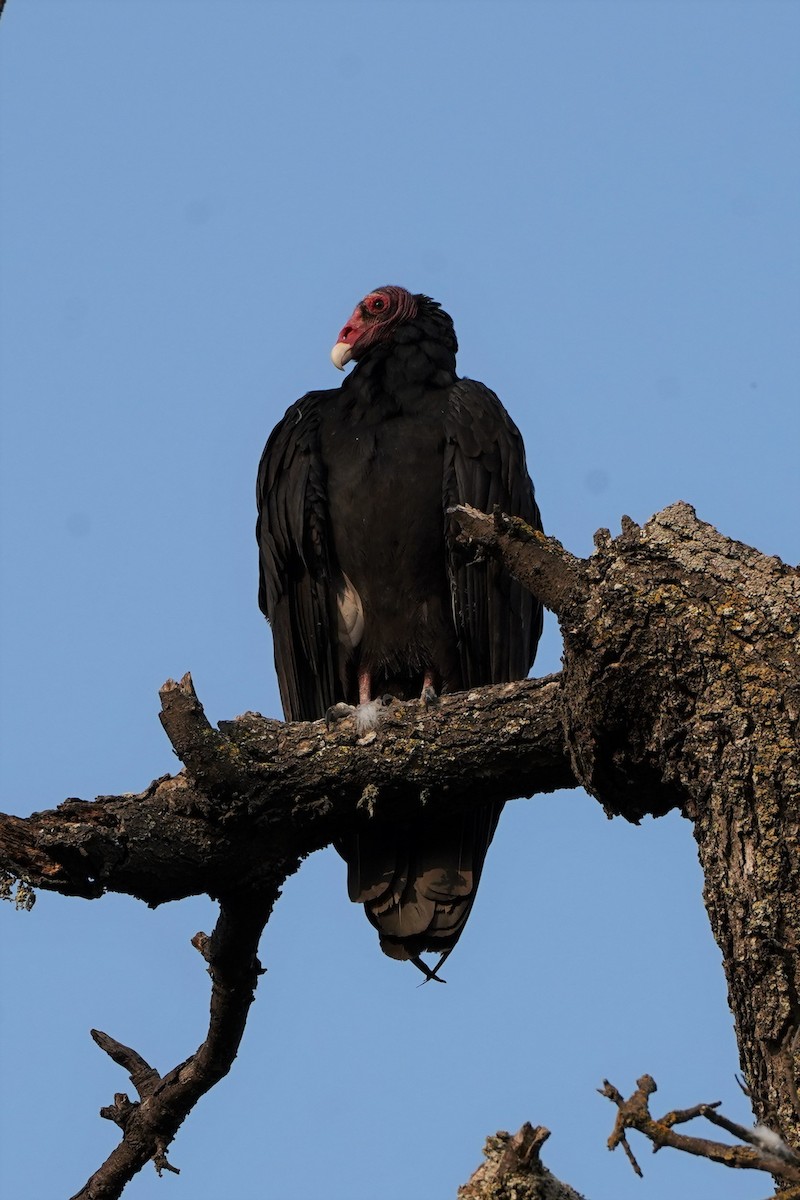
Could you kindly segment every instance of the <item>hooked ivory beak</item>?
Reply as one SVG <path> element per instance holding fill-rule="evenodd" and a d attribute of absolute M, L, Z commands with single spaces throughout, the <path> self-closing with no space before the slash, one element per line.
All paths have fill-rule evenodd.
<path fill-rule="evenodd" d="M 352 356 L 352 348 L 347 342 L 341 341 L 335 344 L 331 352 L 331 360 L 336 368 L 343 371 L 345 364 L 351 360 Z"/>

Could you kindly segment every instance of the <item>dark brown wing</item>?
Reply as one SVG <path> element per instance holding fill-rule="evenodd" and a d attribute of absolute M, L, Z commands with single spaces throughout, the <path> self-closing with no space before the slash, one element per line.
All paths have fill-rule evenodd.
<path fill-rule="evenodd" d="M 452 518 L 446 518 L 450 577 L 464 687 L 470 687 L 525 678 L 533 662 L 542 625 L 542 606 L 527 590 L 509 576 L 496 561 L 470 563 L 456 543 L 459 527 Z M 543 528 L 528 474 L 522 437 L 498 398 L 490 389 L 472 380 L 460 379 L 452 388 L 447 420 L 443 486 L 445 510 L 463 502 L 490 514 L 495 505 L 508 514 L 522 518 L 534 528 Z"/>
<path fill-rule="evenodd" d="M 319 410 L 329 392 L 310 393 L 294 404 L 271 434 L 261 459 L 257 482 L 258 517 L 256 531 L 260 555 L 259 605 L 272 626 L 276 668 L 284 714 L 287 720 L 313 720 L 323 716 L 328 707 L 344 698 L 338 678 L 335 569 L 327 516 L 324 469 L 319 452 Z"/>

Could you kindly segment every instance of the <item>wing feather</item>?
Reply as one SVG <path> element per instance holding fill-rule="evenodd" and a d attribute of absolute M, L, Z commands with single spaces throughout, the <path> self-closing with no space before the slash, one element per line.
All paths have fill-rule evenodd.
<path fill-rule="evenodd" d="M 469 562 L 457 542 L 459 527 L 453 519 L 446 516 L 448 563 L 454 618 L 458 634 L 464 687 L 525 678 L 532 664 L 541 630 L 542 612 L 540 603 L 495 561 Z M 521 436 L 496 395 L 487 386 L 463 378 L 452 387 L 447 418 L 443 487 L 444 510 L 464 502 L 490 514 L 495 505 L 508 514 L 518 516 L 537 529 L 543 528 L 527 469 Z"/>
<path fill-rule="evenodd" d="M 256 531 L 260 554 L 259 603 L 272 628 L 276 670 L 286 720 L 312 720 L 321 717 L 331 705 L 344 698 L 339 678 L 337 654 L 336 568 L 328 525 L 325 489 L 325 474 L 319 447 L 319 412 L 328 392 L 309 393 L 291 407 L 268 439 L 260 464 L 257 483 L 258 517 Z"/>

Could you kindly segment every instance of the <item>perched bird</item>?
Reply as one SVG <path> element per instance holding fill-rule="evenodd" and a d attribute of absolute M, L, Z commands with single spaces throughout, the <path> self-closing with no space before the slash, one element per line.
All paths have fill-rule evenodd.
<path fill-rule="evenodd" d="M 532 664 L 541 628 L 541 605 L 494 561 L 471 562 L 457 539 L 460 529 L 448 509 L 463 502 L 490 513 L 494 506 L 541 529 L 521 437 L 496 395 L 482 384 L 456 376 L 457 342 L 451 318 L 431 298 L 387 285 L 367 294 L 342 329 L 330 357 L 340 370 L 352 361 L 356 366 L 337 389 L 309 392 L 292 406 L 270 436 L 261 460 L 257 486 L 260 575 L 259 602 L 272 627 L 277 675 L 286 720 L 315 720 L 340 703 L 364 706 L 387 693 L 404 700 L 525 678 Z M 483 802 L 464 814 L 436 817 L 415 810 L 404 827 L 376 825 L 342 840 L 337 847 L 347 863 L 350 899 L 362 903 L 387 956 L 413 962 L 431 979 L 455 944 L 469 914 L 502 805 Z M 429 950 L 441 956 L 433 970 L 418 957 Z"/>

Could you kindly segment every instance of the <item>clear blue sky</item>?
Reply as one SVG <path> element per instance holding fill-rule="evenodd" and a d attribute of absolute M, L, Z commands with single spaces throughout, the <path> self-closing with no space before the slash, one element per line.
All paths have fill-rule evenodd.
<path fill-rule="evenodd" d="M 388 281 L 434 295 L 454 317 L 461 344 L 460 371 L 494 387 L 522 428 L 546 526 L 577 554 L 590 553 L 593 531 L 685 499 L 721 530 L 795 563 L 800 559 L 798 216 L 800 161 L 800 6 L 787 1 L 341 3 L 9 0 L 0 27 L 2 130 L 2 805 L 23 814 L 74 797 L 136 790 L 178 766 L 157 721 L 159 684 L 190 669 L 212 720 L 252 709 L 279 715 L 268 630 L 257 608 L 253 484 L 262 444 L 285 408 L 306 390 L 336 384 L 327 353 L 356 300 Z M 720 1099 L 731 1118 L 748 1121 L 718 952 L 708 929 L 690 826 L 675 816 L 632 829 L 577 791 L 508 805 L 488 861 L 477 906 L 441 987 L 417 988 L 416 973 L 384 958 L 362 913 L 346 900 L 343 864 L 331 850 L 313 857 L 288 884 L 260 948 L 267 969 L 235 1070 L 192 1114 L 169 1154 L 182 1173 L 159 1181 L 148 1166 L 125 1197 L 170 1199 L 445 1200 L 477 1165 L 485 1135 L 530 1120 L 553 1129 L 545 1160 L 591 1200 L 754 1200 L 770 1182 L 641 1148 L 644 1183 L 604 1148 L 614 1111 L 594 1090 L 606 1075 L 625 1091 L 646 1070 L 659 1080 L 657 1108 Z M 108 1031 L 165 1071 L 195 1048 L 205 1029 L 209 982 L 189 937 L 215 920 L 211 902 L 197 900 L 151 912 L 122 896 L 91 903 L 43 895 L 30 915 L 3 906 L 1 1193 L 41 1200 L 73 1194 L 116 1142 L 117 1130 L 96 1115 L 129 1081 L 88 1039 L 91 1025 Z M 536 671 L 558 669 L 560 640 L 551 621 Z"/>

